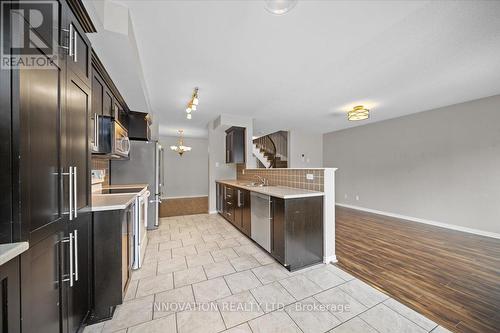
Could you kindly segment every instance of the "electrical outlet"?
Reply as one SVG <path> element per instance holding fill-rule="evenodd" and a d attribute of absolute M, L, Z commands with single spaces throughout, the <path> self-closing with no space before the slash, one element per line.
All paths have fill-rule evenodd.
<path fill-rule="evenodd" d="M 356 195 L 356 201 L 359 201 L 359 195 Z"/>
<path fill-rule="evenodd" d="M 306 179 L 309 180 L 314 180 L 314 175 L 312 174 L 306 174 Z"/>
<path fill-rule="evenodd" d="M 216 168 L 218 168 L 220 164 L 218 163 L 220 162 L 216 162 L 215 165 Z"/>
<path fill-rule="evenodd" d="M 242 174 L 245 175 L 245 169 L 242 169 Z"/>
<path fill-rule="evenodd" d="M 344 198 L 347 199 L 348 197 L 348 195 L 346 194 L 344 194 Z"/>

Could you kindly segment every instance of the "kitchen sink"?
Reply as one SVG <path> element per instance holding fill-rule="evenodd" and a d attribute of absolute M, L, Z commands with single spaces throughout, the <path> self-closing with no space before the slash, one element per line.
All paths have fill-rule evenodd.
<path fill-rule="evenodd" d="M 250 184 L 246 184 L 245 186 L 250 187 L 266 187 L 271 186 L 267 184 L 257 183 L 248 183 Z"/>

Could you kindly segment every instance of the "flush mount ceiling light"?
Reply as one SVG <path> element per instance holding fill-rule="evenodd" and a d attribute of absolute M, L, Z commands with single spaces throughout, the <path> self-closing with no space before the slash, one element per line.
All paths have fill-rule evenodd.
<path fill-rule="evenodd" d="M 192 119 L 192 111 L 196 111 L 199 103 L 198 92 L 199 88 L 197 87 L 195 87 L 193 91 L 192 97 L 188 103 L 186 111 L 187 115 L 187 119 Z"/>
<path fill-rule="evenodd" d="M 348 112 L 348 120 L 351 121 L 355 121 L 364 120 L 369 118 L 369 110 L 360 105 L 361 106 L 355 106 L 352 110 Z"/>
<path fill-rule="evenodd" d="M 191 151 L 192 148 L 188 146 L 185 146 L 183 140 L 183 130 L 178 130 L 179 134 L 179 138 L 178 143 L 179 144 L 170 146 L 170 149 L 175 152 L 177 152 L 182 158 L 182 156 L 184 153 L 185 152 Z"/>
<path fill-rule="evenodd" d="M 283 15 L 290 11 L 290 10 L 294 8 L 298 1 L 299 0 L 264 0 L 266 10 L 275 15 Z"/>

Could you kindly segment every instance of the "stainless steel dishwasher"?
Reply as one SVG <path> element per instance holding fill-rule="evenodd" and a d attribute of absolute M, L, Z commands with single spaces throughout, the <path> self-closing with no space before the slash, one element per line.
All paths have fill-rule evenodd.
<path fill-rule="evenodd" d="M 251 238 L 267 251 L 270 252 L 271 248 L 271 240 L 270 207 L 270 196 L 265 195 L 253 192 L 251 192 Z"/>

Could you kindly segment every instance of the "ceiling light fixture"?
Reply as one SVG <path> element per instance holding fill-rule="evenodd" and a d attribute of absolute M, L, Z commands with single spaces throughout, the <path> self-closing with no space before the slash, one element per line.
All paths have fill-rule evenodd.
<path fill-rule="evenodd" d="M 266 10 L 275 15 L 283 15 L 287 13 L 296 6 L 298 0 L 264 0 Z"/>
<path fill-rule="evenodd" d="M 351 121 L 355 121 L 364 120 L 369 118 L 369 110 L 360 105 L 361 106 L 355 106 L 352 110 L 348 112 L 348 120 Z"/>
<path fill-rule="evenodd" d="M 191 112 L 197 110 L 197 107 L 199 103 L 198 92 L 199 88 L 197 87 L 195 87 L 191 98 L 187 106 L 186 113 L 187 111 L 187 119 L 192 119 L 192 117 Z"/>
<path fill-rule="evenodd" d="M 183 130 L 178 130 L 179 134 L 179 138 L 178 143 L 179 144 L 170 146 L 170 148 L 171 150 L 177 152 L 182 158 L 182 156 L 184 153 L 185 152 L 191 151 L 192 148 L 188 146 L 185 146 L 183 140 Z"/>

